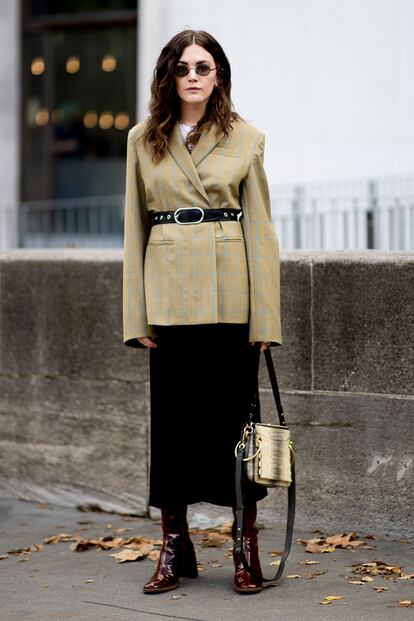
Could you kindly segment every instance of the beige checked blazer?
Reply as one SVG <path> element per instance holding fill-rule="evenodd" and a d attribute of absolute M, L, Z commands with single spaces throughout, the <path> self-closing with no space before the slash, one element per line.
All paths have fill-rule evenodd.
<path fill-rule="evenodd" d="M 190 154 L 185 144 L 178 122 L 172 132 L 164 159 L 158 164 L 152 163 L 150 149 L 141 141 L 145 120 L 130 129 L 128 133 L 124 233 L 123 288 L 123 308 L 124 344 L 135 347 L 143 347 L 136 338 L 143 336 L 156 336 L 156 325 L 231 323 L 249 323 L 249 341 L 268 341 L 273 345 L 281 344 L 279 250 L 278 240 L 272 225 L 268 184 L 263 165 L 265 135 L 246 121 L 236 121 L 229 135 L 216 134 L 217 125 L 213 124 L 208 132 L 204 132 Z M 148 210 L 162 211 L 190 206 L 209 208 L 243 209 L 241 221 L 220 221 L 186 225 L 172 223 L 149 226 Z"/>

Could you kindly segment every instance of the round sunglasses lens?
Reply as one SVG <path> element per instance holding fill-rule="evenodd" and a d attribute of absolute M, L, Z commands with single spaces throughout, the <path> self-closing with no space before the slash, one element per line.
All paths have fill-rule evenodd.
<path fill-rule="evenodd" d="M 205 65 L 199 65 L 197 68 L 197 73 L 202 76 L 207 76 L 210 72 L 210 68 L 209 66 L 204 64 Z"/>
<path fill-rule="evenodd" d="M 179 65 L 175 67 L 175 75 L 178 77 L 182 77 L 186 76 L 188 72 L 188 68 L 182 65 Z"/>

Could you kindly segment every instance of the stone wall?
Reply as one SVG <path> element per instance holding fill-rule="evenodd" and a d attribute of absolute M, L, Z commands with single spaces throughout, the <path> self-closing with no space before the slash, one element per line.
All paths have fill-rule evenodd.
<path fill-rule="evenodd" d="M 414 451 L 412 439 L 414 428 L 414 253 L 292 251 L 282 254 L 282 309 L 283 347 L 272 348 L 287 420 L 296 446 L 298 483 L 296 524 L 311 527 L 359 530 L 365 532 L 411 534 L 411 510 L 414 499 Z M 144 514 L 147 510 L 149 385 L 148 350 L 127 348 L 122 341 L 122 250 L 13 250 L 0 255 L 0 495 L 69 505 L 97 502 L 103 508 Z M 270 490 L 268 498 L 260 504 L 260 516 L 265 520 L 284 520 L 286 507 L 285 490 Z M 276 417 L 263 356 L 260 371 L 261 400 L 264 420 Z"/>

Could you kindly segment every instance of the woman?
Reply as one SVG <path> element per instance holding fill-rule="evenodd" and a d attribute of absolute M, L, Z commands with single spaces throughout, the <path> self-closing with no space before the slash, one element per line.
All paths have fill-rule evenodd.
<path fill-rule="evenodd" d="M 172 38 L 162 50 L 154 72 L 148 118 L 128 131 L 126 186 L 123 299 L 125 345 L 150 349 L 151 444 L 149 505 L 161 508 L 163 544 L 156 572 L 144 586 L 144 593 L 158 593 L 178 587 L 180 576 L 197 577 L 197 565 L 186 519 L 187 504 L 204 501 L 235 508 L 234 475 L 235 462 L 234 449 L 247 418 L 249 402 L 256 391 L 260 351 L 267 347 L 281 344 L 279 290 L 279 243 L 272 227 L 268 186 L 263 166 L 264 134 L 242 119 L 232 108 L 230 65 L 222 48 L 212 36 L 203 31 L 184 30 Z M 266 488 L 246 483 L 244 532 L 245 554 L 260 576 L 256 526 L 256 502 L 266 496 Z M 234 551 L 235 574 L 234 588 L 243 594 L 261 591 L 263 584 L 252 579 Z"/>

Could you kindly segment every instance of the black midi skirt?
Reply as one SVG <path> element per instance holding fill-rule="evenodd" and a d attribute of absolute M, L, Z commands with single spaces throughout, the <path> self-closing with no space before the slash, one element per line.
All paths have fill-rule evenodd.
<path fill-rule="evenodd" d="M 249 325 L 245 324 L 218 323 L 197 325 L 156 326 L 158 348 L 150 348 L 150 394 L 151 422 L 149 506 L 160 507 L 206 502 L 223 506 L 235 506 L 235 457 L 234 450 L 248 416 L 248 408 L 251 397 L 257 389 L 260 354 L 259 342 L 252 346 L 248 341 Z M 257 501 L 268 495 L 265 487 L 244 481 L 245 501 Z M 256 408 L 256 420 L 260 420 L 260 408 Z"/>

